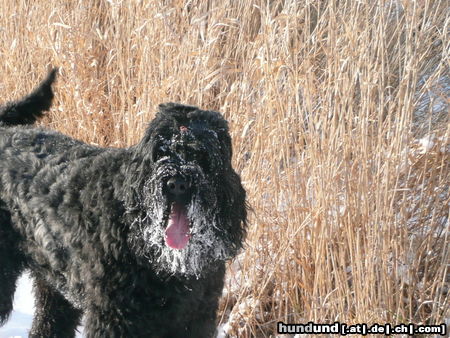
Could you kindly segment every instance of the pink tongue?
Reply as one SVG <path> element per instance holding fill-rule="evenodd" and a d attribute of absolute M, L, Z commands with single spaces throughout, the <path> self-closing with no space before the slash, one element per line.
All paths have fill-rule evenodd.
<path fill-rule="evenodd" d="M 186 209 L 183 205 L 178 203 L 173 203 L 167 229 L 165 232 L 166 237 L 165 239 L 168 246 L 175 249 L 182 249 L 186 246 L 189 241 L 189 221 L 187 216 Z"/>

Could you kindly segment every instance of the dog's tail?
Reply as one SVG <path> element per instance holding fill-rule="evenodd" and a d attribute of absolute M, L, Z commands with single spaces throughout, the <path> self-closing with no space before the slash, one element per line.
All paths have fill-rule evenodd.
<path fill-rule="evenodd" d="M 51 106 L 54 95 L 52 89 L 52 84 L 56 78 L 57 68 L 55 68 L 50 71 L 48 75 L 39 85 L 34 91 L 20 100 L 6 103 L 5 105 L 0 107 L 0 124 L 11 126 L 16 125 L 22 125 L 33 124 L 38 119 L 43 116 L 44 111 L 48 111 Z"/>

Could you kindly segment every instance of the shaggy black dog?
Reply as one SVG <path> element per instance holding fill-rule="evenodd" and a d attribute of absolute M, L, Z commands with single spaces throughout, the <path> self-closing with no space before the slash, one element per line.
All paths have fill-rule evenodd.
<path fill-rule="evenodd" d="M 173 103 L 163 104 L 139 144 L 125 149 L 94 147 L 56 132 L 30 126 L 50 107 L 53 96 L 51 86 L 56 74 L 53 70 L 34 92 L 19 101 L 7 104 L 0 109 L 0 324 L 5 323 L 11 313 L 16 281 L 25 269 L 29 269 L 35 279 L 36 313 L 30 333 L 30 337 L 71 337 L 84 314 L 86 337 L 208 337 L 214 335 L 217 305 L 223 286 L 226 260 L 234 257 L 242 246 L 246 222 L 245 192 L 231 164 L 232 149 L 227 123 L 219 113 Z"/>

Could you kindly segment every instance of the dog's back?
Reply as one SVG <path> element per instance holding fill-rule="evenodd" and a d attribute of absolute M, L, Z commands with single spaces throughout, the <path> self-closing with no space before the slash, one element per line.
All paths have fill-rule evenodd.
<path fill-rule="evenodd" d="M 50 71 L 48 75 L 33 92 L 19 100 L 18 101 L 10 102 L 1 107 L 0 108 L 0 123 L 5 126 L 26 125 L 34 124 L 36 120 L 43 116 L 44 112 L 50 109 L 54 96 L 52 89 L 52 85 L 56 78 L 57 69 L 55 68 Z"/>
<path fill-rule="evenodd" d="M 30 256 L 29 252 L 32 245 L 21 246 L 23 232 L 31 237 L 30 243 L 42 242 L 43 237 L 33 236 L 39 232 L 28 231 L 37 225 L 27 220 L 22 222 L 23 213 L 22 207 L 31 189 L 43 189 L 49 192 L 49 185 L 45 184 L 48 179 L 52 182 L 58 179 L 57 174 L 62 172 L 66 162 L 80 154 L 84 155 L 99 151 L 91 147 L 81 149 L 71 154 L 71 148 L 85 144 L 57 132 L 31 126 L 50 109 L 54 97 L 52 86 L 56 79 L 57 69 L 52 69 L 47 76 L 31 93 L 16 101 L 9 102 L 0 106 L 0 327 L 8 320 L 13 308 L 13 302 L 17 279 L 28 266 Z M 78 318 L 78 310 L 74 310 L 70 305 L 57 321 L 59 326 L 63 327 L 70 332 L 74 332 L 78 322 L 74 320 L 67 321 L 64 317 L 72 315 Z M 35 281 L 36 303 L 47 301 L 46 296 L 47 289 Z M 57 301 L 47 302 L 60 306 L 66 305 L 67 301 L 59 294 Z M 43 309 L 37 309 L 36 317 L 46 322 L 46 317 L 38 312 Z M 49 335 L 33 334 L 33 327 L 29 336 L 53 336 Z M 47 171 L 41 169 L 46 166 L 51 168 Z M 49 232 L 45 232 L 44 236 L 50 236 Z"/>
<path fill-rule="evenodd" d="M 7 320 L 12 310 L 13 298 L 17 279 L 21 274 L 23 270 L 23 258 L 18 247 L 19 243 L 19 238 L 17 233 L 12 230 L 11 215 L 2 197 L 3 186 L 0 181 L 0 326 Z M 53 69 L 34 91 L 20 100 L 7 103 L 0 107 L 0 127 L 4 127 L 26 125 L 34 124 L 51 106 L 54 95 L 51 87 L 56 77 L 57 69 Z M 5 139 L 9 137 L 3 134 L 12 132 L 11 128 L 0 128 L 0 136 L 2 133 Z M 6 160 L 1 155 L 0 150 L 0 163 L 4 164 Z"/>

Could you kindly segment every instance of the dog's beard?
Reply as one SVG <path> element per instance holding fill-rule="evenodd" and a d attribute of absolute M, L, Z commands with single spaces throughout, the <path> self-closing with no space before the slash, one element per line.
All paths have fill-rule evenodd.
<path fill-rule="evenodd" d="M 196 170 L 196 175 L 189 175 L 192 179 L 192 184 L 195 188 L 191 200 L 185 205 L 190 230 L 188 243 L 183 249 L 170 248 L 166 243 L 166 230 L 170 215 L 171 207 L 163 191 L 164 176 L 176 174 L 169 168 L 159 169 L 154 178 L 148 180 L 143 186 L 140 207 L 141 212 L 134 220 L 132 227 L 139 230 L 137 235 L 140 239 L 134 238 L 139 245 L 137 249 L 139 254 L 145 257 L 152 265 L 156 272 L 187 277 L 193 276 L 199 278 L 205 270 L 214 268 L 214 262 L 223 261 L 233 256 L 233 252 L 222 231 L 224 220 L 220 220 L 218 213 L 218 202 L 216 197 L 209 187 L 210 183 Z M 188 167 L 184 171 L 192 172 Z"/>

